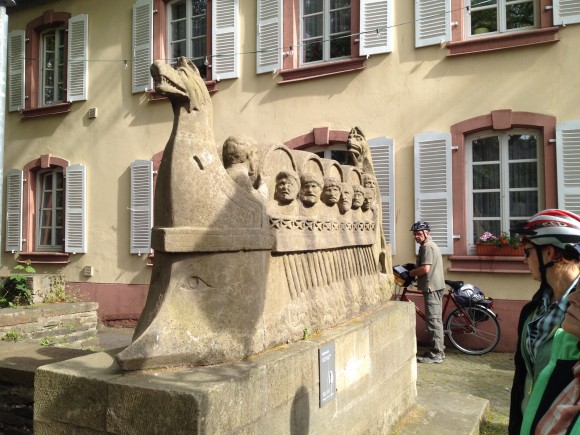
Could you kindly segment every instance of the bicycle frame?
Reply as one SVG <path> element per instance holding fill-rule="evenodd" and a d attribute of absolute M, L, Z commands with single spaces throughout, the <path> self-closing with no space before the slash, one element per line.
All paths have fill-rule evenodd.
<path fill-rule="evenodd" d="M 403 289 L 400 295 L 397 292 L 396 294 L 399 300 L 414 303 L 413 301 L 408 298 L 406 294 L 410 294 L 423 296 L 423 291 L 416 289 L 411 289 L 408 287 L 398 287 Z M 446 294 L 443 295 L 445 302 L 442 309 L 442 318 L 447 311 L 450 301 L 452 301 L 456 308 L 460 308 L 460 305 L 456 301 L 450 288 L 446 288 Z M 416 304 L 414 304 L 416 312 L 424 321 L 426 320 L 425 313 L 418 308 Z"/>

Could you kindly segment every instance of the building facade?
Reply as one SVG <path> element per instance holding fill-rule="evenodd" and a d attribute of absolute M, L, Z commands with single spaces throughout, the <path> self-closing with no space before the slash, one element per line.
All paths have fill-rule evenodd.
<path fill-rule="evenodd" d="M 180 55 L 193 59 L 212 94 L 216 147 L 232 134 L 245 134 L 261 142 L 276 142 L 343 160 L 347 134 L 355 125 L 364 133 L 371 147 L 381 190 L 385 236 L 392 248 L 394 264 L 414 261 L 416 247 L 408 228 L 418 219 L 429 221 L 434 238 L 445 254 L 446 278 L 474 283 L 495 300 L 505 334 L 500 349 L 513 349 L 517 312 L 539 286 L 530 277 L 522 257 L 491 257 L 476 255 L 477 238 L 486 230 L 496 234 L 543 208 L 559 207 L 580 213 L 580 172 L 575 168 L 580 155 L 580 116 L 577 45 L 580 40 L 580 3 L 576 0 L 417 0 L 116 0 L 20 0 L 9 9 L 8 64 L 4 172 L 2 272 L 7 273 L 19 262 L 30 260 L 39 273 L 62 270 L 69 283 L 99 302 L 102 321 L 136 320 L 145 302 L 154 256 L 149 246 L 155 173 L 173 124 L 170 103 L 154 93 L 148 67 L 155 58 L 172 63 Z"/>

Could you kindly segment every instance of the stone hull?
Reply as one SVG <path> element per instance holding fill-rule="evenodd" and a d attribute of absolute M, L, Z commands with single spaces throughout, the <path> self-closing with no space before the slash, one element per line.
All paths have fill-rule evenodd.
<path fill-rule="evenodd" d="M 237 433 L 255 434 L 264 433 L 288 434 L 295 433 L 323 434 L 342 433 L 388 433 L 396 421 L 414 405 L 416 399 L 415 314 L 411 303 L 390 302 L 381 310 L 311 338 L 272 350 L 235 364 L 165 370 L 125 372 L 116 364 L 113 353 L 99 353 L 41 367 L 37 370 L 35 384 L 34 430 L 36 434 L 110 434 L 133 433 L 145 434 L 166 433 L 178 434 Z M 334 398 L 320 408 L 319 401 L 318 349 L 331 342 L 335 344 L 336 378 L 337 391 Z"/>

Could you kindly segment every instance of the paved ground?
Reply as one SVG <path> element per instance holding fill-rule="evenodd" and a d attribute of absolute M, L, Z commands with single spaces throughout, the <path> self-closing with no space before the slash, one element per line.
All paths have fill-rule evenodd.
<path fill-rule="evenodd" d="M 418 364 L 418 378 L 417 383 L 418 397 L 418 408 L 406 419 L 407 427 L 397 432 L 401 435 L 406 434 L 426 434 L 433 435 L 439 433 L 447 435 L 455 434 L 464 435 L 471 432 L 463 428 L 463 423 L 477 425 L 477 418 L 486 407 L 489 421 L 481 433 L 506 434 L 509 410 L 510 391 L 513 374 L 513 353 L 491 353 L 480 356 L 472 356 L 464 354 L 452 348 L 446 348 L 446 361 L 441 364 Z M 100 347 L 106 350 L 127 346 L 131 341 L 133 329 L 127 328 L 113 328 L 101 327 L 99 331 Z M 419 347 L 417 353 L 422 354 L 426 349 Z M 489 400 L 489 408 L 486 402 L 478 398 Z M 438 425 L 442 426 L 441 431 L 436 430 Z"/>

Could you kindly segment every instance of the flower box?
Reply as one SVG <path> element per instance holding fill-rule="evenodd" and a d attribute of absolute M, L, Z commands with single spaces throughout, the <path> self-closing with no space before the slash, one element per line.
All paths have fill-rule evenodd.
<path fill-rule="evenodd" d="M 476 248 L 477 255 L 484 256 L 524 256 L 523 245 L 516 248 L 509 246 L 503 246 L 498 248 L 494 243 L 477 243 Z"/>

